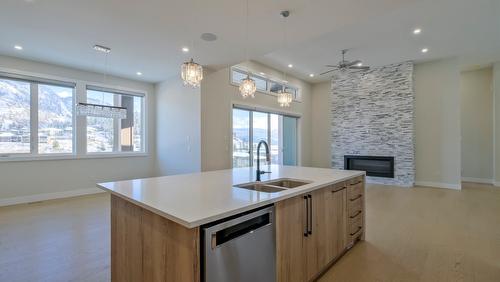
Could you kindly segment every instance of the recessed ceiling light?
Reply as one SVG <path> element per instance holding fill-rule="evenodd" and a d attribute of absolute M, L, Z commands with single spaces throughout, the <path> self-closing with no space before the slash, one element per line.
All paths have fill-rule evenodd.
<path fill-rule="evenodd" d="M 289 68 L 293 68 L 293 65 L 292 64 L 288 64 L 288 65 Z"/>
<path fill-rule="evenodd" d="M 14 48 L 17 50 L 23 50 L 23 47 L 19 45 L 15 45 Z"/>
<path fill-rule="evenodd" d="M 183 47 L 182 50 L 182 52 L 186 53 L 189 52 L 189 48 L 187 47 Z"/>
<path fill-rule="evenodd" d="M 426 53 L 430 50 L 428 48 L 424 48 L 420 51 L 423 53 Z"/>
<path fill-rule="evenodd" d="M 314 77 L 314 74 L 309 74 L 309 77 Z"/>
<path fill-rule="evenodd" d="M 137 72 L 135 73 L 139 76 L 142 76 L 142 72 Z"/>
<path fill-rule="evenodd" d="M 100 45 L 94 45 L 93 48 L 94 50 L 105 53 L 109 53 L 111 52 L 111 48 Z"/>
<path fill-rule="evenodd" d="M 419 28 L 415 28 L 417 29 L 414 29 L 413 34 L 417 35 L 421 33 L 423 31 Z"/>
<path fill-rule="evenodd" d="M 364 65 L 362 64 L 364 63 L 360 62 L 355 65 L 358 67 L 360 67 Z"/>

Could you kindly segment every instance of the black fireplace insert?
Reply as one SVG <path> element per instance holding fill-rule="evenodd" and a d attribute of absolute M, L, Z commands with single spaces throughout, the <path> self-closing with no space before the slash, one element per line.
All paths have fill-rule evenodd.
<path fill-rule="evenodd" d="M 355 170 L 366 171 L 366 175 L 375 177 L 394 178 L 394 157 L 378 156 L 366 156 L 348 155 L 344 155 L 344 170 Z"/>

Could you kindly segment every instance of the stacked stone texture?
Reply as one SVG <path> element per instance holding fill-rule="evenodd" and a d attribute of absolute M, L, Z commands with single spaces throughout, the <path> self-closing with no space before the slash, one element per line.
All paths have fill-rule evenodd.
<path fill-rule="evenodd" d="M 344 169 L 344 155 L 391 156 L 395 157 L 395 179 L 388 178 L 368 177 L 367 181 L 373 183 L 387 184 L 405 186 L 413 186 L 415 177 L 414 114 L 413 63 L 407 62 L 379 67 L 373 67 L 367 71 L 359 71 L 351 70 L 334 72 L 331 88 L 332 112 L 331 134 L 332 142 L 332 168 Z"/>

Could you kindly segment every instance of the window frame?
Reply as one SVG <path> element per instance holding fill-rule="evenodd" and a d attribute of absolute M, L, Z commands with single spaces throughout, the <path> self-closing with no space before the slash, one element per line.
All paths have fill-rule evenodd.
<path fill-rule="evenodd" d="M 244 75 L 250 75 L 250 77 L 255 77 L 266 81 L 266 90 L 264 91 L 257 89 L 256 92 L 257 92 L 272 96 L 277 97 L 277 93 L 270 91 L 271 85 L 273 83 L 281 85 L 286 88 L 290 88 L 295 90 L 294 96 L 293 98 L 293 102 L 301 103 L 301 97 L 300 93 L 301 93 L 300 87 L 281 80 L 277 78 L 258 75 L 250 71 L 244 70 L 243 68 L 236 66 L 232 66 L 230 69 L 230 74 L 229 81 L 230 85 L 239 87 L 240 83 L 233 82 L 233 72 L 237 72 Z"/>
<path fill-rule="evenodd" d="M 6 79 L 25 81 L 30 83 L 30 153 L 6 153 L 0 154 L 0 162 L 32 161 L 47 160 L 63 160 L 82 159 L 105 158 L 138 157 L 142 157 L 149 156 L 149 145 L 148 130 L 149 126 L 148 113 L 148 95 L 147 91 L 88 81 L 30 72 L 0 67 L 0 77 Z M 77 116 L 76 109 L 77 102 L 86 102 L 86 90 L 88 85 L 110 90 L 119 91 L 122 95 L 128 93 L 133 93 L 139 96 L 143 97 L 141 108 L 141 151 L 94 153 L 86 153 L 86 116 Z M 72 144 L 72 153 L 56 153 L 40 154 L 38 151 L 38 88 L 38 84 L 61 86 L 68 87 L 70 84 L 73 88 L 72 126 L 73 124 Z"/>
<path fill-rule="evenodd" d="M 139 97 L 143 99 L 141 105 L 141 151 L 121 151 L 121 145 L 120 123 L 118 119 L 113 120 L 114 125 L 113 128 L 113 151 L 109 152 L 88 152 L 87 141 L 88 141 L 87 130 L 87 118 L 83 117 L 85 120 L 85 127 L 84 129 L 85 133 L 84 140 L 85 144 L 84 148 L 85 154 L 91 156 L 102 155 L 106 156 L 111 155 L 117 155 L 128 154 L 132 155 L 139 154 L 145 154 L 147 151 L 146 133 L 146 111 L 145 109 L 147 96 L 145 92 L 137 91 L 121 88 L 103 86 L 103 85 L 89 83 L 85 85 L 85 95 L 84 101 L 87 102 L 87 90 L 98 91 L 114 94 L 114 103 L 119 102 L 121 105 L 121 98 L 124 94 L 126 96 Z"/>
<path fill-rule="evenodd" d="M 282 135 L 283 128 L 282 125 L 282 121 L 283 117 L 289 117 L 297 119 L 297 132 L 296 139 L 297 145 L 296 149 L 297 157 L 297 165 L 301 165 L 301 129 L 300 124 L 302 116 L 301 114 L 284 111 L 279 111 L 274 109 L 254 106 L 236 103 L 231 103 L 231 109 L 230 120 L 231 124 L 230 129 L 230 136 L 232 136 L 234 128 L 233 126 L 234 110 L 241 110 L 249 112 L 249 162 L 250 166 L 242 168 L 254 168 L 253 160 L 254 162 L 253 149 L 253 120 L 255 112 L 267 114 L 267 141 L 269 146 L 271 146 L 271 115 L 279 115 L 279 134 Z M 278 159 L 281 166 L 283 163 L 283 154 L 282 150 L 283 146 L 283 140 L 281 137 L 278 145 L 280 149 Z M 233 152 L 234 152 L 233 141 L 231 138 L 230 152 L 231 168 L 240 168 L 242 167 L 234 167 Z"/>

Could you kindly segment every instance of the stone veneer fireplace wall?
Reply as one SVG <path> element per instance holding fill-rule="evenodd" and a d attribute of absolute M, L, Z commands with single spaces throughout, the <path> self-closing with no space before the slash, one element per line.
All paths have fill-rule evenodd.
<path fill-rule="evenodd" d="M 344 169 L 344 155 L 381 156 L 394 156 L 394 178 L 367 177 L 367 181 L 374 183 L 398 185 L 403 186 L 413 186 L 415 180 L 414 139 L 414 101 L 413 78 L 413 62 L 404 62 L 381 67 L 374 67 L 367 71 L 363 72 L 351 70 L 335 72 L 332 81 L 332 126 L 331 130 L 332 144 L 332 168 Z"/>

